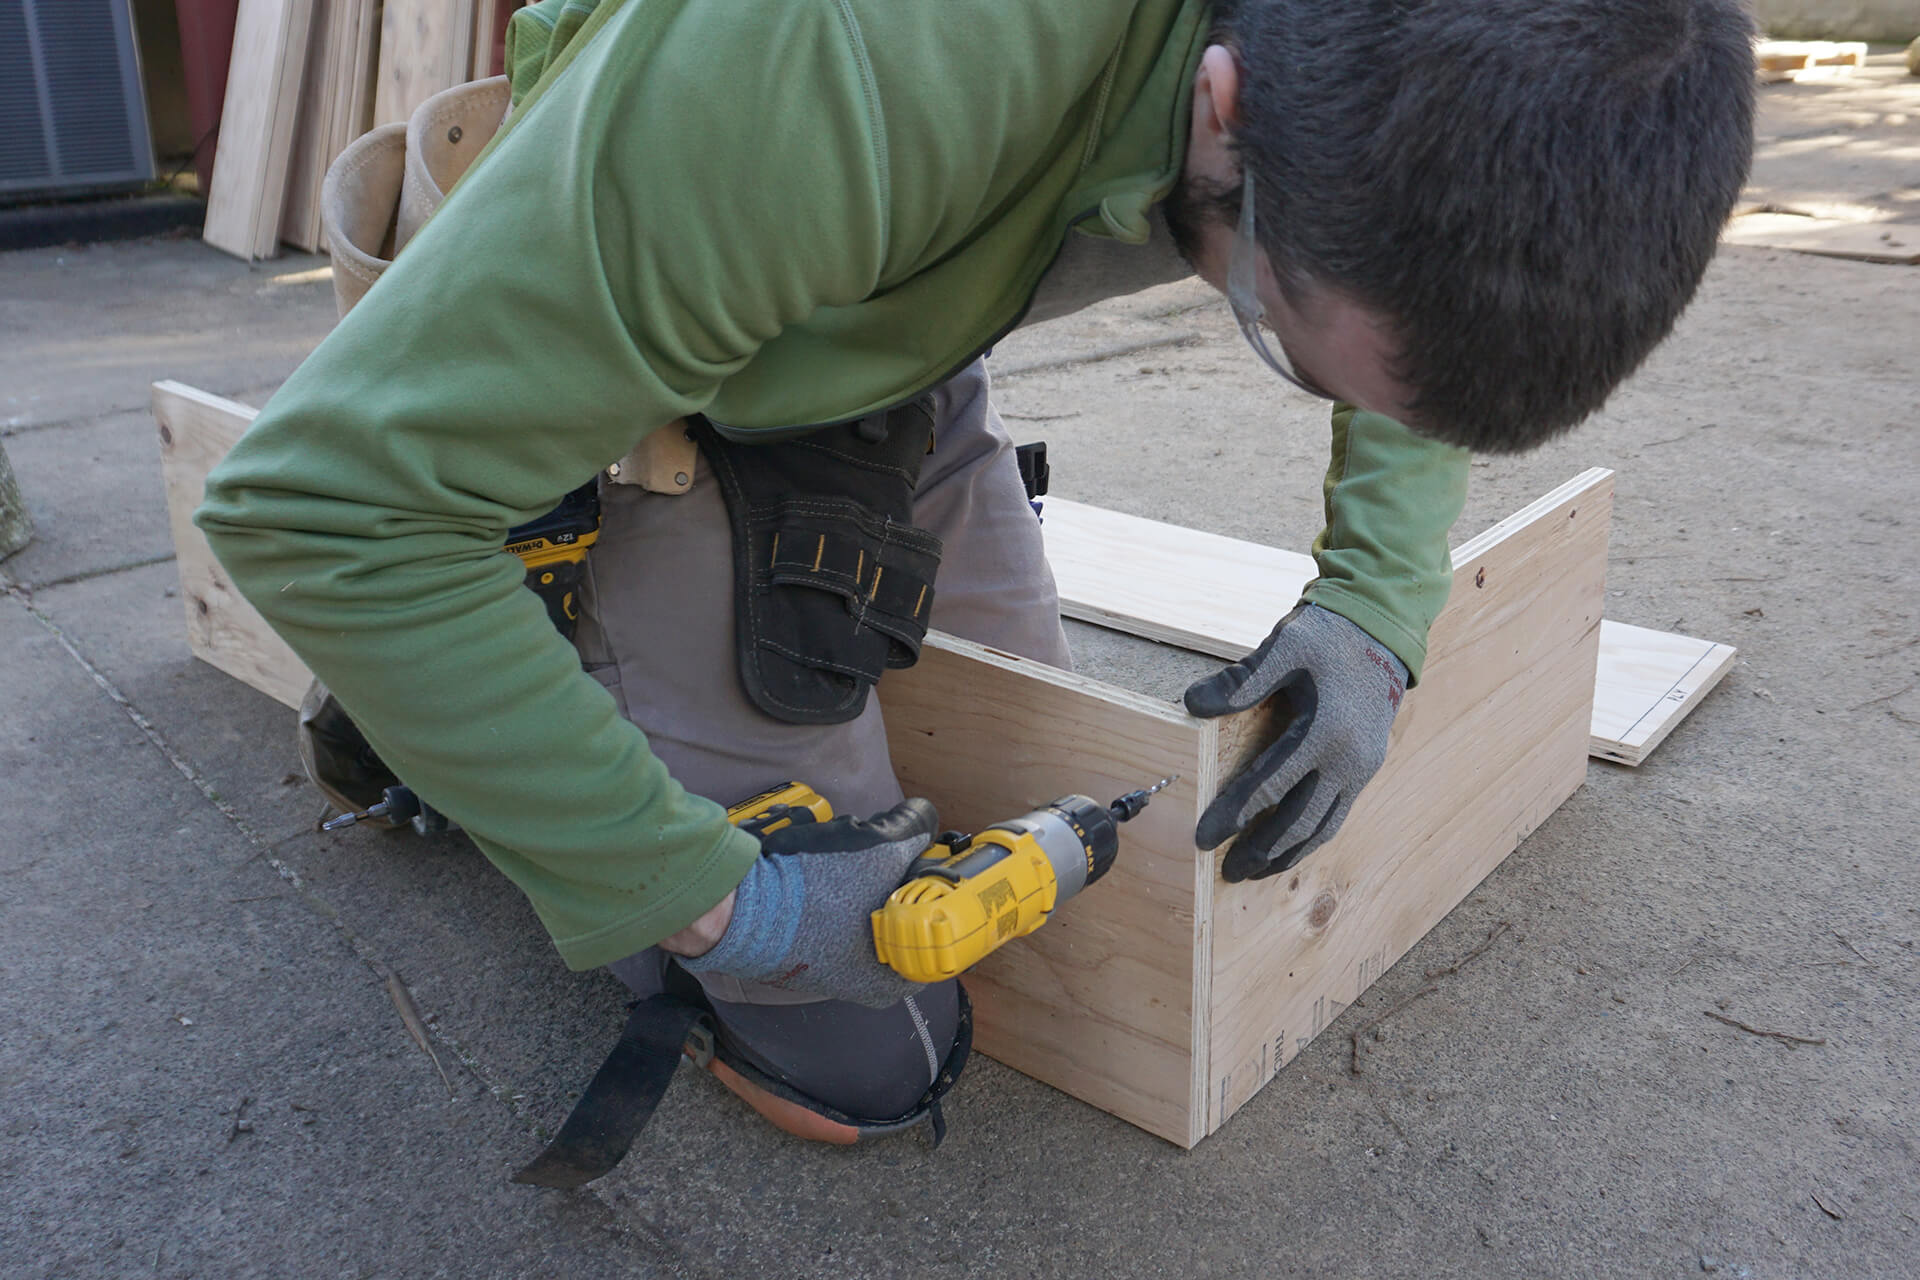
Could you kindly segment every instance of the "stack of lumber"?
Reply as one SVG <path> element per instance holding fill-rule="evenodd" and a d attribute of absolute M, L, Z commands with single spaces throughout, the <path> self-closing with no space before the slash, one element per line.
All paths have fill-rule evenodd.
<path fill-rule="evenodd" d="M 279 226 L 281 240 L 311 253 L 321 245 L 320 189 L 327 167 L 345 147 L 369 128 L 374 55 L 379 39 L 378 8 L 374 0 L 310 0 L 314 10 L 305 75 L 295 127 L 284 206 Z"/>
<path fill-rule="evenodd" d="M 240 0 L 204 236 L 207 243 L 247 260 L 274 257 L 282 241 L 309 252 L 321 249 L 320 190 L 327 167 L 348 144 L 377 124 L 405 120 L 423 100 L 456 84 L 495 73 L 503 25 L 520 0 L 315 0 Z"/>

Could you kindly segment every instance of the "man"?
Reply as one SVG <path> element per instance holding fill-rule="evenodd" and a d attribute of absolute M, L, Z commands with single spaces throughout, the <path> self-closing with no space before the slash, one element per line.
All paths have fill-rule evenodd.
<path fill-rule="evenodd" d="M 1195 832 L 1201 849 L 1240 835 L 1223 871 L 1235 880 L 1284 870 L 1332 836 L 1374 770 L 1448 584 L 1446 534 L 1463 503 L 1468 449 L 1523 450 L 1581 420 L 1664 338 L 1702 275 L 1749 158 L 1752 68 L 1746 21 L 1731 0 L 1099 0 L 1043 5 L 995 0 L 603 0 L 590 11 L 548 0 L 516 18 L 516 110 L 502 137 L 371 294 L 290 380 L 212 479 L 198 519 L 240 587 L 334 691 L 382 757 L 527 893 L 570 967 L 611 966 L 643 999 L 629 1030 L 657 1063 L 702 1015 L 717 1029 L 715 1073 L 784 1128 L 838 1142 L 920 1121 L 964 1057 L 964 998 L 953 983 L 919 992 L 874 961 L 866 918 L 935 831 L 925 802 L 900 802 L 870 685 L 933 625 L 1057 664 L 1069 661 L 1038 534 L 988 396 L 982 353 L 1014 324 L 1193 270 L 1227 294 L 1248 341 L 1282 379 L 1335 403 L 1318 580 L 1257 651 L 1187 692 L 1195 714 L 1220 715 L 1287 689 L 1304 709 L 1293 730 L 1220 793 Z M 685 422 L 702 446 L 700 476 L 680 497 L 610 483 L 577 652 L 556 636 L 501 539 L 655 431 Z M 847 819 L 757 840 L 727 825 L 720 805 L 792 776 L 815 784 Z"/>

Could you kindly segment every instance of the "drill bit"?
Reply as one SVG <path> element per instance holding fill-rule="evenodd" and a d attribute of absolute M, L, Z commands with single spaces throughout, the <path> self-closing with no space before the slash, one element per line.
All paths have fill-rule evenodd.
<path fill-rule="evenodd" d="M 1178 781 L 1181 775 L 1176 774 L 1162 779 L 1148 787 L 1130 792 L 1116 799 L 1109 807 L 1109 814 L 1116 823 L 1123 823 L 1137 816 L 1147 805 L 1152 796 Z"/>
<path fill-rule="evenodd" d="M 321 823 L 320 830 L 331 831 L 344 828 L 363 820 L 384 817 L 389 810 L 389 804 L 385 799 L 362 811 L 346 813 Z"/>

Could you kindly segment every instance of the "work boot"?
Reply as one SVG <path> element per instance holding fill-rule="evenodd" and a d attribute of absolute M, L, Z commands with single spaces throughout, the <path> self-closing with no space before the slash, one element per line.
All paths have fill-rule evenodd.
<path fill-rule="evenodd" d="M 317 679 L 312 682 L 299 708 L 296 729 L 296 746 L 305 773 L 330 804 L 345 814 L 366 810 L 383 799 L 385 789 L 398 784 L 398 779 L 384 764 L 323 683 Z M 381 818 L 365 820 L 389 827 L 400 826 L 400 821 Z"/>

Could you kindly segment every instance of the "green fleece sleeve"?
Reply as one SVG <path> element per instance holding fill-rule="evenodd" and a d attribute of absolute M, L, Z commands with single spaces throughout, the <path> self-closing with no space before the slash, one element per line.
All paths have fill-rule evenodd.
<path fill-rule="evenodd" d="M 1303 599 L 1346 617 L 1393 650 L 1417 683 L 1425 660 L 1428 628 L 1446 602 L 1453 576 L 1447 535 L 1464 506 L 1470 457 L 1468 451 L 1421 438 L 1388 417 L 1339 403 L 1333 411 L 1331 460 L 1324 484 L 1326 525 L 1311 549 L 1320 575 L 1303 593 Z"/>
<path fill-rule="evenodd" d="M 759 849 L 712 801 L 685 794 L 552 627 L 502 542 L 508 527 L 540 514 L 659 425 L 708 405 L 718 385 L 781 328 L 821 306 L 851 303 L 871 292 L 887 248 L 881 150 L 861 58 L 831 4 L 716 6 L 696 0 L 628 3 L 527 108 L 382 279 L 290 379 L 211 478 L 197 519 L 238 588 L 337 695 L 386 762 L 428 801 L 460 821 L 491 860 L 526 893 L 569 966 L 586 969 L 633 953 L 693 921 L 740 881 Z"/>

